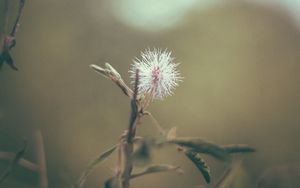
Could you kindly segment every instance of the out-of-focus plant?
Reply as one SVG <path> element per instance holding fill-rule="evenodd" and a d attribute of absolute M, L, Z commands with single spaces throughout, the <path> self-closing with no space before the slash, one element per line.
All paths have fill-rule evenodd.
<path fill-rule="evenodd" d="M 183 81 L 178 70 L 177 71 L 178 64 L 174 63 L 170 52 L 157 49 L 149 50 L 141 53 L 141 59 L 136 58 L 130 70 L 133 85 L 133 89 L 127 86 L 119 73 L 110 64 L 106 63 L 104 68 L 97 65 L 90 65 L 91 68 L 104 77 L 109 79 L 121 89 L 130 99 L 131 113 L 129 118 L 128 129 L 121 135 L 117 144 L 101 154 L 94 160 L 90 164 L 82 174 L 74 187 L 82 188 L 88 176 L 96 166 L 110 156 L 113 152 L 117 150 L 117 162 L 115 174 L 104 183 L 104 188 L 129 188 L 131 179 L 154 173 L 163 172 L 170 172 L 183 173 L 178 165 L 160 164 L 153 164 L 140 171 L 135 171 L 134 167 L 137 162 L 142 161 L 149 160 L 150 156 L 151 148 L 160 147 L 167 145 L 172 145 L 176 146 L 178 150 L 190 160 L 200 172 L 207 184 L 211 182 L 210 170 L 207 164 L 202 157 L 202 154 L 207 154 L 221 161 L 227 162 L 231 162 L 231 154 L 253 152 L 253 148 L 243 144 L 231 145 L 218 145 L 200 138 L 190 137 L 178 137 L 176 131 L 175 127 L 167 131 L 162 128 L 147 109 L 153 100 L 162 100 L 173 93 L 174 88 L 178 86 L 178 82 Z M 151 117 L 159 132 L 158 136 L 154 136 L 146 138 L 141 137 L 136 135 L 137 128 L 140 127 L 142 117 L 149 115 Z M 216 187 L 221 184 L 227 176 L 228 172 L 215 183 Z"/>
<path fill-rule="evenodd" d="M 14 153 L 10 152 L 0 151 L 0 160 L 6 160 L 11 161 L 10 165 L 0 174 L 0 188 L 2 184 L 12 172 L 15 168 L 17 164 L 21 166 L 25 169 L 29 171 L 37 173 L 39 177 L 39 188 L 48 188 L 47 168 L 46 163 L 46 159 L 44 145 L 44 140 L 41 131 L 37 130 L 34 133 L 34 141 L 36 158 L 37 162 L 32 162 L 28 160 L 23 157 L 25 153 L 27 145 L 25 141 L 24 145 L 18 152 Z"/>
<path fill-rule="evenodd" d="M 6 169 L 2 170 L 1 168 L 0 177 L 0 188 L 4 182 L 11 174 L 17 165 L 21 166 L 27 170 L 37 173 L 39 177 L 39 188 L 47 188 L 48 186 L 47 170 L 46 165 L 46 160 L 44 146 L 44 140 L 41 131 L 37 130 L 34 134 L 35 142 L 35 150 L 36 158 L 37 162 L 32 162 L 28 160 L 23 157 L 25 153 L 27 145 L 26 142 L 20 150 L 15 153 L 11 152 L 4 151 L 0 151 L 0 160 L 5 160 L 10 162 Z M 8 65 L 14 70 L 18 70 L 14 63 L 11 53 L 12 48 L 16 46 L 16 36 L 17 30 L 20 24 L 20 19 L 22 15 L 24 8 L 25 4 L 25 0 L 19 0 L 19 5 L 16 18 L 13 24 L 11 31 L 7 35 L 8 19 L 8 12 L 9 4 L 10 0 L 3 0 L 1 2 L 3 6 L 3 20 L 0 21 L 4 24 L 0 26 L 0 40 L 2 43 L 2 47 L 0 50 L 0 69 L 5 62 Z"/>
<path fill-rule="evenodd" d="M 13 25 L 12 29 L 9 34 L 6 34 L 5 28 L 7 27 L 8 23 L 8 15 L 7 17 L 8 9 L 8 0 L 4 0 L 4 11 L 3 9 L 4 15 L 4 23 L 2 27 L 3 32 L 4 38 L 0 37 L 0 39 L 2 43 L 2 48 L 0 51 L 0 70 L 2 66 L 5 63 L 10 66 L 10 68 L 14 70 L 18 70 L 18 69 L 15 65 L 15 64 L 11 55 L 11 51 L 14 46 L 15 48 L 16 42 L 16 33 L 18 28 L 20 24 L 20 19 L 22 15 L 25 3 L 25 0 L 20 0 L 19 3 L 19 8 L 18 10 L 16 19 Z"/>

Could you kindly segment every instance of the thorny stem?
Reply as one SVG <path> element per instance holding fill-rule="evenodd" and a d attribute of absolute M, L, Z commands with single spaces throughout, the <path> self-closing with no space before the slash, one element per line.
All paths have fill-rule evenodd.
<path fill-rule="evenodd" d="M 130 115 L 128 131 L 127 136 L 127 143 L 128 143 L 132 144 L 134 136 L 135 136 L 135 127 L 139 119 L 139 111 L 137 102 L 138 86 L 139 79 L 138 76 L 138 69 L 136 73 L 137 74 L 135 82 L 135 85 L 133 97 L 131 101 L 131 115 Z"/>
<path fill-rule="evenodd" d="M 124 144 L 124 168 L 122 174 L 122 188 L 129 188 L 130 186 L 130 180 L 131 174 L 133 167 L 133 161 L 132 156 L 134 147 L 133 142 L 135 135 L 136 130 L 136 126 L 140 119 L 141 118 L 137 101 L 138 87 L 139 78 L 138 73 L 138 69 L 136 72 L 136 77 L 134 90 L 133 97 L 131 101 L 131 113 L 129 121 L 129 125 L 127 135 L 126 141 Z"/>
<path fill-rule="evenodd" d="M 133 144 L 136 138 L 135 136 L 137 127 L 139 123 L 141 118 L 145 115 L 149 115 L 161 134 L 164 134 L 165 132 L 154 118 L 149 112 L 145 113 L 144 111 L 148 106 L 152 99 L 154 88 L 147 94 L 143 100 L 139 100 L 137 96 L 138 96 L 139 75 L 139 71 L 137 68 L 136 72 L 134 90 L 132 91 L 124 82 L 119 74 L 112 66 L 107 63 L 106 68 L 102 68 L 96 65 L 90 65 L 90 67 L 103 76 L 109 79 L 121 89 L 126 96 L 128 96 L 131 101 L 131 112 L 129 120 L 128 130 L 123 134 L 121 136 L 119 140 L 118 153 L 117 163 L 116 170 L 116 174 L 115 176 L 119 181 L 122 185 L 122 188 L 129 188 L 131 174 L 133 167 L 133 154 L 134 146 Z"/>

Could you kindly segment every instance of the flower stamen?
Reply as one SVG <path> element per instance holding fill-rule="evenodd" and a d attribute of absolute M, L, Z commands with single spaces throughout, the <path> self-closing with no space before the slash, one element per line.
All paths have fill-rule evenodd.
<path fill-rule="evenodd" d="M 157 83 L 159 80 L 160 73 L 160 69 L 161 68 L 157 67 L 152 71 L 152 82 L 154 83 L 152 83 L 155 89 L 157 87 Z"/>

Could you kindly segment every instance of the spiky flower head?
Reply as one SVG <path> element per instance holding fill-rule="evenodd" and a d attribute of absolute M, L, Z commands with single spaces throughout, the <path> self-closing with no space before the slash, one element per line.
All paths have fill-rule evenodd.
<path fill-rule="evenodd" d="M 145 95 L 150 94 L 153 99 L 158 99 L 162 100 L 167 96 L 172 94 L 173 89 L 177 86 L 179 81 L 181 81 L 182 77 L 180 77 L 180 73 L 177 69 L 178 63 L 173 63 L 174 58 L 171 56 L 171 52 L 166 50 L 163 51 L 159 49 L 154 49 L 152 50 L 148 49 L 141 53 L 141 58 L 139 59 L 137 58 L 135 59 L 130 71 L 131 77 L 135 80 L 137 69 L 138 71 L 139 80 L 138 89 L 139 93 Z"/>

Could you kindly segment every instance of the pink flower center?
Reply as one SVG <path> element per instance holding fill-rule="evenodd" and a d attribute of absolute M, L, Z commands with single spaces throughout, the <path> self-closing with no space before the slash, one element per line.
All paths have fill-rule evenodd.
<path fill-rule="evenodd" d="M 152 83 L 155 88 L 157 85 L 157 83 L 159 79 L 160 72 L 160 68 L 158 67 L 156 67 L 152 72 Z"/>

